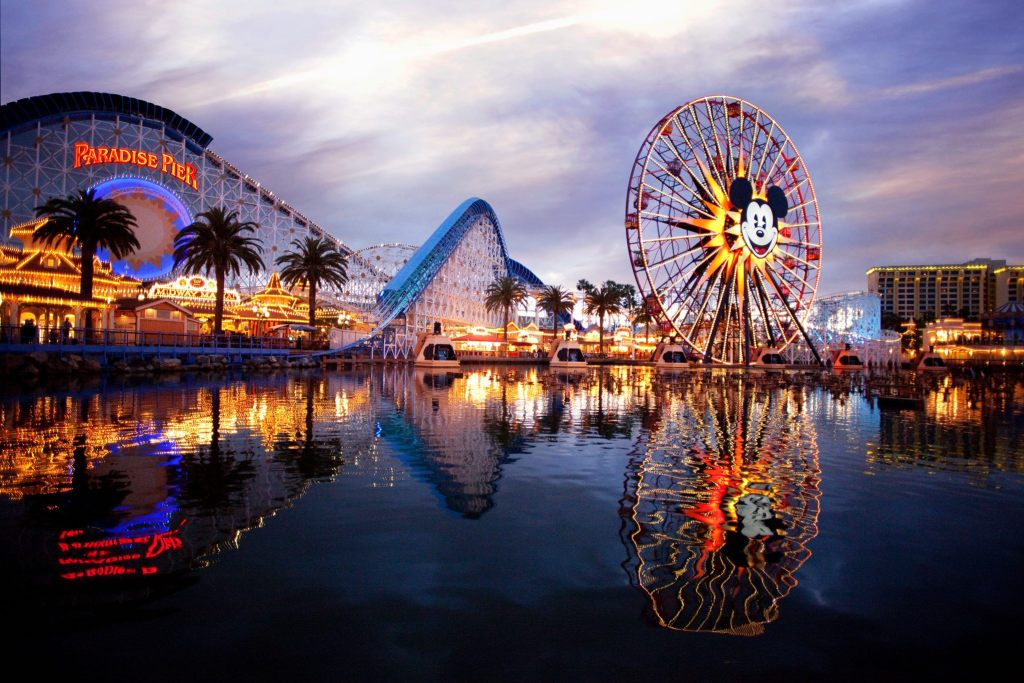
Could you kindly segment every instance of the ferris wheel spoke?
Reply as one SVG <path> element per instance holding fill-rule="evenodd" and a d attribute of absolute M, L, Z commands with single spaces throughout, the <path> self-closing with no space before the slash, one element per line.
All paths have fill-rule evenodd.
<path fill-rule="evenodd" d="M 756 192 L 763 193 L 768 184 L 775 175 L 775 169 L 780 159 L 783 159 L 785 150 L 788 145 L 788 141 L 785 141 L 779 148 L 772 163 L 768 168 L 767 172 L 760 176 L 755 186 Z"/>
<path fill-rule="evenodd" d="M 748 157 L 748 166 L 746 169 L 746 176 L 751 177 L 750 172 L 756 153 L 756 148 L 757 140 L 762 132 L 759 121 L 760 115 L 760 111 L 755 109 L 754 114 L 754 118 L 752 126 L 752 135 L 750 141 L 750 151 Z"/>
<path fill-rule="evenodd" d="M 795 261 L 800 263 L 808 268 L 812 268 L 817 270 L 821 267 L 809 262 L 790 252 L 783 252 L 786 258 L 791 258 Z"/>
<path fill-rule="evenodd" d="M 676 286 L 682 278 L 686 277 L 686 282 L 682 287 L 689 289 L 695 278 L 703 278 L 706 274 L 709 278 L 712 274 L 706 273 L 712 261 L 715 257 L 715 253 L 709 253 L 705 258 L 695 264 L 691 270 L 685 273 L 682 268 L 663 285 L 660 289 L 667 290 Z M 698 288 L 702 281 L 698 280 L 697 284 Z"/>
<path fill-rule="evenodd" d="M 694 239 L 699 240 L 707 239 L 708 233 L 690 233 L 692 234 L 662 236 L 648 239 L 641 239 L 641 243 L 644 244 L 683 240 L 690 240 Z"/>
<path fill-rule="evenodd" d="M 776 347 L 776 339 L 771 329 L 771 322 L 767 310 L 770 305 L 767 294 L 761 281 L 758 269 L 752 270 L 752 280 L 754 281 L 758 294 L 755 298 L 757 304 L 761 311 L 761 317 L 770 346 Z M 780 334 L 782 332 L 780 327 Z"/>
<path fill-rule="evenodd" d="M 765 274 L 769 282 L 775 290 L 778 295 L 783 306 L 785 307 L 791 321 L 796 325 L 819 365 L 821 364 L 821 359 L 813 343 L 795 312 L 789 304 L 788 300 L 782 293 L 780 285 L 776 282 L 770 270 L 766 270 Z"/>
<path fill-rule="evenodd" d="M 703 179 L 694 174 L 688 163 L 684 159 L 675 142 L 670 139 L 668 141 L 671 150 L 680 162 L 682 169 L 686 169 L 688 176 L 705 192 L 705 197 L 695 194 L 696 197 L 702 201 L 708 201 L 708 198 L 713 198 L 714 194 L 706 184 Z M 683 124 L 677 112 L 673 117 L 676 122 L 677 127 L 691 154 L 695 162 L 698 158 L 698 154 L 694 149 L 690 141 L 687 129 Z M 683 183 L 681 177 L 679 182 Z"/>
<path fill-rule="evenodd" d="M 657 262 L 648 264 L 648 268 L 652 269 L 664 266 L 692 254 L 697 250 L 703 248 L 701 244 L 699 244 L 679 252 L 672 256 Z"/>
<path fill-rule="evenodd" d="M 718 183 L 720 187 L 727 187 L 712 160 L 712 156 L 698 117 L 695 109 L 691 103 L 689 109 L 694 125 L 694 129 L 701 141 L 701 146 L 705 154 L 704 158 L 709 162 L 709 168 L 714 180 Z M 720 153 L 717 159 L 721 160 Z"/>
<path fill-rule="evenodd" d="M 701 202 L 705 201 L 703 197 L 691 188 L 683 181 L 681 177 L 671 173 L 666 167 L 662 165 L 658 159 L 652 159 L 656 166 L 674 179 L 678 181 L 680 187 L 686 190 L 694 198 Z M 698 207 L 683 200 L 686 205 L 700 212 L 709 217 L 712 215 L 708 213 L 703 208 Z M 685 165 L 680 168 L 686 168 L 689 174 L 689 170 Z M 647 185 L 647 183 L 642 184 Z"/>
<path fill-rule="evenodd" d="M 701 303 L 695 315 L 687 335 L 687 339 L 696 340 L 695 333 L 699 325 L 703 322 L 708 304 L 711 300 L 713 291 L 716 285 L 721 278 L 721 272 L 714 274 L 714 280 L 708 283 L 708 287 L 704 288 L 701 298 Z M 702 353 L 707 349 L 705 348 Z"/>
<path fill-rule="evenodd" d="M 789 273 L 791 276 L 807 287 L 810 287 L 809 283 L 808 283 L 793 270 L 785 265 L 784 263 L 779 262 L 779 264 L 785 272 Z"/>
<path fill-rule="evenodd" d="M 643 181 L 642 186 L 647 188 L 651 191 L 656 192 L 663 196 L 668 200 L 673 201 L 687 209 L 695 211 L 703 214 L 709 218 L 714 217 L 709 213 L 708 213 L 701 208 L 691 204 L 673 193 L 667 193 Z"/>
<path fill-rule="evenodd" d="M 795 185 L 785 192 L 785 195 L 788 199 L 792 193 L 796 192 L 802 185 L 808 181 L 808 177 L 806 175 L 799 181 Z"/>
<path fill-rule="evenodd" d="M 715 118 L 712 113 L 711 104 L 710 100 L 706 98 L 705 105 L 708 117 L 709 126 L 713 137 L 718 158 L 723 167 L 721 173 L 722 187 L 727 189 L 726 176 L 726 167 L 723 158 L 722 148 L 720 142 L 715 122 Z M 727 116 L 726 118 L 726 126 L 728 129 Z"/>
<path fill-rule="evenodd" d="M 773 135 L 775 128 L 775 122 L 772 121 L 769 131 L 766 135 L 765 143 L 760 156 L 757 167 L 757 170 L 749 176 L 752 182 L 759 176 L 769 148 L 774 143 L 777 147 L 777 143 L 774 139 Z"/>
<path fill-rule="evenodd" d="M 719 290 L 719 297 L 714 318 L 712 322 L 707 341 L 705 345 L 704 358 L 706 362 L 710 361 L 712 357 L 714 341 L 717 334 L 723 312 L 728 307 L 731 280 L 732 273 L 723 269 L 723 274 L 720 280 Z"/>
<path fill-rule="evenodd" d="M 816 205 L 816 199 L 808 199 L 802 203 L 790 208 L 789 207 L 789 211 L 797 211 L 801 209 L 806 206 Z"/>

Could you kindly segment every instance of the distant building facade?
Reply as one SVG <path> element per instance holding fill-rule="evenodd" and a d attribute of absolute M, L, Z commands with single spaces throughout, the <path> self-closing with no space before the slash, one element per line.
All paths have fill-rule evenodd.
<path fill-rule="evenodd" d="M 997 309 L 1009 303 L 1024 304 L 1024 265 L 999 267 L 993 271 L 994 279 L 994 292 L 995 296 L 994 307 Z"/>
<path fill-rule="evenodd" d="M 1008 266 L 1005 260 L 981 258 L 960 264 L 934 265 L 882 266 L 870 268 L 867 272 L 868 291 L 879 295 L 882 315 L 895 315 L 906 320 L 919 318 L 930 312 L 935 318 L 954 316 L 967 317 L 980 317 L 989 313 L 999 305 L 1001 295 L 1008 297 L 1012 292 L 1019 302 L 1024 294 L 1021 287 L 1024 282 L 1024 266 Z"/>

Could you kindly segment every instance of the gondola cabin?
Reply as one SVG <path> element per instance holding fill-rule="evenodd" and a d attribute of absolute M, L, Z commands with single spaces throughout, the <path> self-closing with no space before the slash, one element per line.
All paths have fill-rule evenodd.
<path fill-rule="evenodd" d="M 782 369 L 788 364 L 778 348 L 771 347 L 760 348 L 755 350 L 750 363 L 751 367 L 769 369 Z"/>
<path fill-rule="evenodd" d="M 849 348 L 839 351 L 832 352 L 832 369 L 838 371 L 858 371 L 864 369 L 864 363 L 856 351 Z"/>
<path fill-rule="evenodd" d="M 662 342 L 657 345 L 652 358 L 657 369 L 675 369 L 689 367 L 688 359 L 685 351 L 681 345 L 669 342 Z"/>
<path fill-rule="evenodd" d="M 436 322 L 433 333 L 421 333 L 418 338 L 414 354 L 414 365 L 418 367 L 444 369 L 458 369 L 460 364 L 450 338 L 445 335 L 441 334 L 440 324 Z"/>
<path fill-rule="evenodd" d="M 561 368 L 586 367 L 586 359 L 580 346 L 576 341 L 568 340 L 560 340 L 552 351 L 549 357 L 549 365 L 553 368 Z"/>
<path fill-rule="evenodd" d="M 944 372 L 948 372 L 948 368 L 943 359 L 939 354 L 929 352 L 922 355 L 916 366 L 917 371 L 939 373 Z"/>

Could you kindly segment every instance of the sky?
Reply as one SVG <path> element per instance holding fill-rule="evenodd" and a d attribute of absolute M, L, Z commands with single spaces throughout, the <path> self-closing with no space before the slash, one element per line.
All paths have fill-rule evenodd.
<path fill-rule="evenodd" d="M 820 206 L 824 248 L 819 295 L 866 288 L 865 269 L 876 264 L 953 263 L 987 256 L 1024 264 L 1024 2 L 875 1 L 728 1 L 458 2 L 447 0 L 360 2 L 289 1 L 205 2 L 1 0 L 0 5 L 0 102 L 60 91 L 89 90 L 127 95 L 168 107 L 212 134 L 214 150 L 355 249 L 387 241 L 419 245 L 466 197 L 479 196 L 495 207 L 512 255 L 550 284 L 574 285 L 578 279 L 632 281 L 623 225 L 627 184 L 634 157 L 648 132 L 666 113 L 692 99 L 720 93 L 747 99 L 778 120 L 799 149 L 812 178 Z"/>

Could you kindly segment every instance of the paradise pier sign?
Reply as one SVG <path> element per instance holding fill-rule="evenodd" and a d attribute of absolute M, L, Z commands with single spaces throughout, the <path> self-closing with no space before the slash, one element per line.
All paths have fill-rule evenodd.
<path fill-rule="evenodd" d="M 93 147 L 89 143 L 80 141 L 74 144 L 74 168 L 103 164 L 130 164 L 159 171 L 176 179 L 194 189 L 198 189 L 197 170 L 195 166 L 189 163 L 179 163 L 172 155 L 165 152 L 158 154 L 136 149 L 103 146 Z"/>

